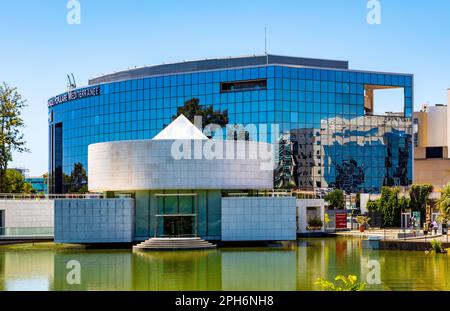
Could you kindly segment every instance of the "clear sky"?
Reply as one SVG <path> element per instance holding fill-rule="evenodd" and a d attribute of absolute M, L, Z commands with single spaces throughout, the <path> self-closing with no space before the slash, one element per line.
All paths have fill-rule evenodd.
<path fill-rule="evenodd" d="M 352 69 L 411 73 L 415 75 L 415 107 L 428 100 L 431 104 L 446 103 L 446 91 L 450 86 L 450 0 L 381 0 L 381 25 L 369 25 L 366 20 L 367 0 L 294 0 L 290 1 L 238 0 L 217 1 L 133 0 L 122 1 L 102 0 L 81 0 L 81 25 L 69 25 L 66 21 L 66 0 L 0 0 L 0 80 L 17 87 L 28 101 L 24 116 L 27 126 L 25 134 L 31 153 L 14 156 L 13 166 L 28 167 L 32 176 L 47 172 L 48 151 L 47 100 L 53 95 L 64 92 L 66 87 L 66 74 L 74 72 L 78 85 L 86 85 L 88 79 L 94 76 L 131 67 L 194 59 L 257 54 L 264 53 L 264 27 L 268 26 L 268 52 L 274 54 L 348 60 Z"/>

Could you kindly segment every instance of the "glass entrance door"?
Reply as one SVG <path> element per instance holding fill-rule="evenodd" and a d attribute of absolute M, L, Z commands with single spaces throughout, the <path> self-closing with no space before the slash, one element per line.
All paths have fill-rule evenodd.
<path fill-rule="evenodd" d="M 194 227 L 195 223 L 195 217 L 193 216 L 165 215 L 167 216 L 161 217 L 163 226 L 162 231 L 162 236 L 175 237 L 191 237 L 195 236 L 195 231 Z"/>
<path fill-rule="evenodd" d="M 156 222 L 155 233 L 155 237 L 196 237 L 198 224 L 197 221 L 197 194 L 190 192 L 168 192 L 154 195 L 157 197 L 157 207 L 156 214 L 154 215 Z"/>

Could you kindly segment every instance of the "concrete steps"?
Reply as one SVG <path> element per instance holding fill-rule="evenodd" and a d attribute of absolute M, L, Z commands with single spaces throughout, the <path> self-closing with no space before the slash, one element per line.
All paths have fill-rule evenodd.
<path fill-rule="evenodd" d="M 159 251 L 182 250 L 201 250 L 212 249 L 216 248 L 216 245 L 197 237 L 198 238 L 151 238 L 143 242 L 133 246 L 133 250 L 138 251 Z"/>

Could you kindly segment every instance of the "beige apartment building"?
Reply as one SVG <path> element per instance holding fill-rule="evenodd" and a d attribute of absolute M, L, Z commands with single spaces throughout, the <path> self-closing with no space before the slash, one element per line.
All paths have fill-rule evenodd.
<path fill-rule="evenodd" d="M 420 111 L 414 113 L 413 127 L 414 133 L 414 183 L 431 183 L 438 189 L 450 182 L 450 156 L 449 152 L 450 140 L 449 125 L 450 127 L 450 113 L 448 109 L 450 105 L 450 89 L 448 89 L 448 105 L 442 104 L 433 106 L 426 104 L 422 105 Z"/>

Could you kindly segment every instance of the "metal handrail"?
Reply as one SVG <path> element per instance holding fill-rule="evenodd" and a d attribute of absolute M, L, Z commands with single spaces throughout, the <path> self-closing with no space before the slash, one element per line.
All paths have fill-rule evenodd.
<path fill-rule="evenodd" d="M 64 199 L 100 199 L 104 197 L 103 194 L 92 193 L 88 194 L 28 194 L 0 193 L 0 200 L 41 200 Z"/>
<path fill-rule="evenodd" d="M 0 227 L 0 239 L 2 238 L 15 237 L 32 237 L 45 236 L 45 237 L 54 235 L 54 227 Z"/>

